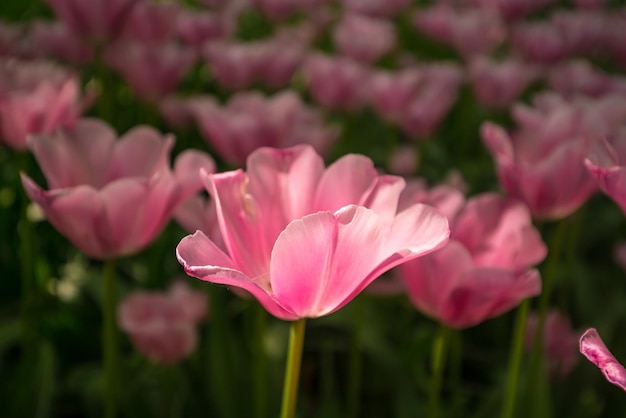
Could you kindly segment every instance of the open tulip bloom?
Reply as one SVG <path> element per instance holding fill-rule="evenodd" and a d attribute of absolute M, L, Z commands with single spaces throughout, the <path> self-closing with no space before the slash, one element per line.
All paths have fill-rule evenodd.
<path fill-rule="evenodd" d="M 206 187 L 216 203 L 220 228 L 226 250 L 222 250 L 201 232 L 184 238 L 177 247 L 177 257 L 189 275 L 211 282 L 239 287 L 251 293 L 274 316 L 286 320 L 317 317 L 330 314 L 345 305 L 377 277 L 394 266 L 437 249 L 446 243 L 449 233 L 447 219 L 430 206 L 415 204 L 397 213 L 398 198 L 405 184 L 400 177 L 378 175 L 369 159 L 356 155 L 345 156 L 326 169 L 320 156 L 308 145 L 281 150 L 266 148 L 259 149 L 248 158 L 247 173 L 241 170 L 212 175 L 203 170 L 202 175 Z"/>

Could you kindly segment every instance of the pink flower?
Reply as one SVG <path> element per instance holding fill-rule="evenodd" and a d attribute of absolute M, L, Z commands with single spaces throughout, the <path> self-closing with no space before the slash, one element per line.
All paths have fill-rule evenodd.
<path fill-rule="evenodd" d="M 29 134 L 51 134 L 59 128 L 66 126 L 71 126 L 75 123 L 83 109 L 83 105 L 80 98 L 78 78 L 75 74 L 45 61 L 34 61 L 30 62 L 7 59 L 0 59 L 0 140 L 14 149 L 23 150 L 27 148 L 26 140 Z"/>
<path fill-rule="evenodd" d="M 370 159 L 356 155 L 345 156 L 324 170 L 323 159 L 308 145 L 282 150 L 264 148 L 257 150 L 248 158 L 247 173 L 241 170 L 211 176 L 203 174 L 205 184 L 217 206 L 219 223 L 226 250 L 222 251 L 201 232 L 184 238 L 177 248 L 177 255 L 187 274 L 208 281 L 241 288 L 252 294 L 274 316 L 286 320 L 324 316 L 334 312 L 346 304 L 383 272 L 401 263 L 434 250 L 446 242 L 448 234 L 446 219 L 430 207 L 418 204 L 397 212 L 397 201 L 405 182 L 399 177 L 378 175 Z"/>
<path fill-rule="evenodd" d="M 541 283 L 538 272 L 529 268 L 545 257 L 546 249 L 539 234 L 534 228 L 529 213 L 523 204 L 491 194 L 484 194 L 469 200 L 455 218 L 450 219 L 451 229 L 451 240 L 447 246 L 426 256 L 401 265 L 398 270 L 404 279 L 412 302 L 419 310 L 451 327 L 460 328 L 470 327 L 510 310 L 524 299 L 539 294 Z"/>
<path fill-rule="evenodd" d="M 34 46 L 40 55 L 54 57 L 62 61 L 77 65 L 81 65 L 93 61 L 95 54 L 94 47 L 73 34 L 66 25 L 60 22 L 51 23 L 44 21 L 36 21 L 31 24 L 30 33 Z"/>
<path fill-rule="evenodd" d="M 456 101 L 463 78 L 460 69 L 453 64 L 434 63 L 423 67 L 424 76 L 420 87 L 411 100 L 401 116 L 400 125 L 407 134 L 415 138 L 424 139 L 433 134 Z"/>
<path fill-rule="evenodd" d="M 395 16 L 408 8 L 410 4 L 410 0 L 343 0 L 343 7 L 349 12 L 374 17 L 383 18 L 387 18 Z"/>
<path fill-rule="evenodd" d="M 150 243 L 154 239 L 169 220 L 172 213 L 180 203 L 197 191 L 197 177 L 201 166 L 210 171 L 214 169 L 213 161 L 204 154 L 194 151 L 186 151 L 177 158 L 173 173 L 169 167 L 169 156 L 174 140 L 172 136 L 163 136 L 148 126 L 136 127 L 117 140 L 115 132 L 105 123 L 92 119 L 81 119 L 72 130 L 60 131 L 52 136 L 40 136 L 32 138 L 31 148 L 48 182 L 49 192 L 42 189 L 23 173 L 22 182 L 28 196 L 41 207 L 50 223 L 84 253 L 96 259 L 108 259 L 137 252 Z"/>
<path fill-rule="evenodd" d="M 371 104 L 378 113 L 384 118 L 393 122 L 399 123 L 410 103 L 419 93 L 419 89 L 425 80 L 426 72 L 416 67 L 410 67 L 396 72 L 380 71 L 373 73 L 368 83 L 369 91 L 368 97 Z"/>
<path fill-rule="evenodd" d="M 220 86 L 230 90 L 238 90 L 247 88 L 254 82 L 257 76 L 261 64 L 263 50 L 244 44 L 222 41 L 208 43 L 203 50 L 203 57 L 208 63 L 217 82 Z"/>
<path fill-rule="evenodd" d="M 207 300 L 205 294 L 193 290 L 183 282 L 174 282 L 167 292 L 134 292 L 127 296 L 120 304 L 118 308 L 118 321 L 122 329 L 128 333 L 135 348 L 151 360 L 159 363 L 172 364 L 181 360 L 190 354 L 195 349 L 197 338 L 196 325 L 207 316 Z"/>
<path fill-rule="evenodd" d="M 176 30 L 181 39 L 188 45 L 199 50 L 202 45 L 206 42 L 226 38 L 232 34 L 235 22 L 225 16 L 213 13 L 194 10 L 181 10 L 177 17 L 176 24 Z"/>
<path fill-rule="evenodd" d="M 319 8 L 328 2 L 328 0 L 253 0 L 252 3 L 262 11 L 266 15 L 272 19 L 277 20 L 283 20 L 297 13 L 303 13 L 301 12 L 309 13 Z"/>
<path fill-rule="evenodd" d="M 137 0 L 46 0 L 57 16 L 62 21 L 68 26 L 75 35 L 81 38 L 99 42 L 115 39 L 123 30 L 129 15 Z"/>
<path fill-rule="evenodd" d="M 394 28 L 391 22 L 357 15 L 345 15 L 337 25 L 333 33 L 333 38 L 335 46 L 341 54 L 362 63 L 368 64 L 376 61 L 391 50 L 396 45 L 396 37 Z"/>
<path fill-rule="evenodd" d="M 614 135 L 610 136 L 608 140 L 603 140 L 598 143 L 585 161 L 585 163 L 599 188 L 616 202 L 625 214 L 626 212 L 626 129 L 623 128 Z"/>
<path fill-rule="evenodd" d="M 106 60 L 111 67 L 120 72 L 136 94 L 144 100 L 149 101 L 155 101 L 174 91 L 180 81 L 190 69 L 196 59 L 196 55 L 191 49 L 172 43 L 161 44 L 138 42 L 118 42 L 107 49 Z"/>
<path fill-rule="evenodd" d="M 626 391 L 626 370 L 615 358 L 608 349 L 597 332 L 595 328 L 589 328 L 580 338 L 580 352 L 590 361 L 600 369 L 608 381 Z"/>
<path fill-rule="evenodd" d="M 473 2 L 478 4 L 482 7 L 494 10 L 500 15 L 507 20 L 516 20 L 521 19 L 529 15 L 554 3 L 554 0 L 476 0 Z"/>
<path fill-rule="evenodd" d="M 528 61 L 549 64 L 556 62 L 566 57 L 569 52 L 567 42 L 562 32 L 550 22 L 540 22 L 525 23 L 515 26 L 512 31 L 512 44 Z"/>
<path fill-rule="evenodd" d="M 175 33 L 177 17 L 182 7 L 177 3 L 168 1 L 162 2 L 139 1 L 130 11 L 125 22 L 124 29 L 120 36 L 126 40 L 134 41 L 144 43 L 164 43 L 171 39 Z"/>
<path fill-rule="evenodd" d="M 482 135 L 487 147 L 494 156 L 501 185 L 510 195 L 524 201 L 535 217 L 543 219 L 558 219 L 568 216 L 581 206 L 595 189 L 595 184 L 582 163 L 589 152 L 591 144 L 609 133 L 626 120 L 624 98 L 612 96 L 593 101 L 581 98 L 567 101 L 554 95 L 544 95 L 536 98 L 534 107 L 516 106 L 513 113 L 520 126 L 512 137 L 495 124 L 483 124 Z"/>
<path fill-rule="evenodd" d="M 285 91 L 271 97 L 266 97 L 259 93 L 251 92 L 240 93 L 232 96 L 226 107 L 220 107 L 209 101 L 196 101 L 191 107 L 191 111 L 204 137 L 217 151 L 223 158 L 232 163 L 240 165 L 256 149 L 262 146 L 287 147 L 299 144 L 311 144 L 319 153 L 325 153 L 337 137 L 339 132 L 335 126 L 325 126 L 322 116 L 318 111 L 305 105 L 298 95 L 292 91 Z"/>
<path fill-rule="evenodd" d="M 549 312 L 545 319 L 543 334 L 543 350 L 549 376 L 553 378 L 567 376 L 572 370 L 578 361 L 577 351 L 578 339 L 578 333 L 573 330 L 569 319 L 556 310 Z M 538 316 L 534 313 L 528 316 L 524 344 L 525 350 L 529 352 L 533 350 L 538 322 Z"/>
<path fill-rule="evenodd" d="M 359 64 L 346 58 L 334 57 L 318 53 L 312 53 L 305 59 L 303 71 L 311 94 L 318 103 L 329 108 L 352 110 L 360 108 L 365 104 L 367 98 L 365 86 L 368 78 L 368 70 Z"/>
<path fill-rule="evenodd" d="M 548 77 L 548 83 L 551 89 L 565 97 L 572 97 L 580 94 L 594 97 L 598 97 L 614 93 L 618 93 L 626 96 L 626 77 L 612 76 L 592 66 L 591 62 L 584 60 L 575 60 L 560 65 L 551 70 Z"/>
<path fill-rule="evenodd" d="M 496 108 L 503 108 L 508 106 L 521 95 L 528 86 L 538 75 L 537 69 L 518 60 L 512 59 L 501 62 L 496 62 L 484 57 L 480 57 L 472 60 L 469 69 L 469 76 L 476 96 L 480 102 L 486 106 Z"/>

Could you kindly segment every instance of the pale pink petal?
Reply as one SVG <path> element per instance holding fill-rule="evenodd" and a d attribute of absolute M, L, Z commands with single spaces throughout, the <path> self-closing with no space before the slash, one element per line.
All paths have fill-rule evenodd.
<path fill-rule="evenodd" d="M 363 205 L 369 194 L 375 186 L 378 175 L 371 160 L 365 156 L 352 154 L 345 156 L 338 160 L 327 168 L 319 182 L 314 207 L 318 210 L 335 211 L 349 204 Z"/>
<path fill-rule="evenodd" d="M 192 235 L 183 238 L 177 247 L 176 252 L 178 260 L 184 267 L 187 274 L 205 281 L 237 287 L 246 290 L 256 298 L 272 315 L 285 320 L 297 320 L 298 316 L 288 310 L 276 301 L 270 290 L 259 285 L 258 278 L 250 278 L 237 269 L 236 264 L 230 258 L 202 233 L 199 231 Z"/>
<path fill-rule="evenodd" d="M 273 249 L 270 270 L 272 288 L 277 298 L 299 317 L 319 317 L 330 313 L 339 308 L 368 275 L 380 259 L 384 240 L 383 232 L 377 214 L 365 208 L 356 206 L 348 206 L 335 213 L 321 212 L 294 221 L 281 233 Z"/>
<path fill-rule="evenodd" d="M 174 138 L 170 135 L 163 136 L 153 128 L 148 126 L 138 126 L 127 132 L 117 143 L 114 151 L 114 155 L 109 168 L 109 181 L 124 177 L 130 177 L 139 176 L 143 177 L 150 176 L 160 169 L 167 166 L 169 162 L 168 157 L 174 144 Z"/>
<path fill-rule="evenodd" d="M 199 191 L 204 187 L 200 176 L 200 169 L 204 168 L 207 173 L 214 173 L 216 168 L 215 163 L 210 156 L 202 152 L 194 150 L 186 150 L 177 157 L 174 166 L 174 175 L 178 183 L 182 189 L 182 197 L 186 198 Z"/>
<path fill-rule="evenodd" d="M 71 129 L 60 132 L 53 136 L 33 136 L 30 145 L 47 180 L 49 189 L 72 187 L 82 184 L 88 184 L 98 188 L 102 187 L 106 181 L 106 173 L 115 142 L 115 133 L 107 124 L 95 119 L 82 119 Z"/>
<path fill-rule="evenodd" d="M 591 328 L 586 331 L 580 338 L 580 351 L 590 361 L 600 369 L 608 381 L 626 391 L 626 370 L 615 358 L 608 349 L 595 329 Z"/>

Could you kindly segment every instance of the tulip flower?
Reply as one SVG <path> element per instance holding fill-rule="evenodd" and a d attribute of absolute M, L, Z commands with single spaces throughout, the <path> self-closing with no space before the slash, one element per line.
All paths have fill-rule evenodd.
<path fill-rule="evenodd" d="M 545 319 L 545 324 L 543 330 L 543 350 L 549 376 L 553 378 L 566 376 L 572 371 L 578 360 L 577 352 L 578 334 L 572 328 L 571 323 L 567 317 L 555 310 L 549 312 Z M 539 320 L 537 314 L 530 314 L 527 320 L 524 343 L 524 347 L 527 352 L 531 352 L 534 346 L 536 333 Z"/>
<path fill-rule="evenodd" d="M 93 61 L 95 54 L 93 46 L 73 34 L 66 25 L 61 22 L 52 23 L 45 21 L 34 21 L 30 27 L 30 35 L 32 39 L 38 55 L 53 57 L 62 61 L 77 65 L 82 65 Z"/>
<path fill-rule="evenodd" d="M 335 126 L 326 126 L 319 111 L 304 104 L 298 95 L 291 91 L 285 91 L 271 97 L 266 97 L 258 93 L 240 93 L 233 95 L 224 108 L 209 100 L 193 100 L 190 104 L 190 110 L 207 142 L 214 147 L 219 154 L 229 162 L 241 165 L 250 153 L 262 146 L 285 147 L 306 143 L 312 145 L 319 153 L 325 153 L 337 137 L 339 132 Z"/>
<path fill-rule="evenodd" d="M 447 220 L 431 207 L 420 204 L 411 205 L 401 211 L 397 210 L 398 199 L 405 182 L 399 177 L 378 175 L 369 159 L 356 155 L 345 156 L 324 170 L 322 159 L 308 146 L 298 146 L 284 150 L 261 148 L 248 157 L 247 172 L 240 170 L 214 175 L 202 174 L 207 189 L 216 203 L 219 223 L 226 250 L 222 250 L 201 232 L 184 238 L 177 247 L 177 257 L 189 275 L 203 280 L 244 289 L 253 295 L 274 316 L 286 320 L 324 316 L 340 309 L 382 273 L 397 265 L 430 252 L 445 244 L 448 236 Z"/>
<path fill-rule="evenodd" d="M 600 189 L 615 201 L 625 214 L 626 212 L 626 189 L 625 185 L 626 177 L 626 129 L 623 129 L 614 135 L 610 136 L 609 140 L 603 140 L 599 142 L 585 161 L 586 165 Z"/>
<path fill-rule="evenodd" d="M 75 74 L 55 65 L 42 61 L 23 62 L 11 59 L 0 59 L 0 141 L 17 150 L 25 150 L 27 146 L 27 137 L 31 134 L 51 134 L 59 128 L 73 126 L 82 111 L 83 104 L 80 98 L 78 80 Z"/>
<path fill-rule="evenodd" d="M 538 272 L 530 267 L 545 258 L 546 249 L 538 232 L 534 229 L 529 212 L 522 203 L 503 198 L 493 194 L 484 194 L 469 200 L 460 211 L 453 205 L 447 212 L 454 215 L 450 218 L 451 240 L 447 246 L 426 256 L 401 265 L 397 270 L 405 281 L 411 301 L 421 311 L 450 327 L 459 328 L 470 327 L 510 310 L 527 297 L 536 296 L 541 291 L 541 282 Z M 440 202 L 448 204 L 456 199 L 440 199 Z M 429 201 L 423 196 L 416 196 L 417 201 Z"/>
<path fill-rule="evenodd" d="M 207 316 L 207 297 L 201 292 L 195 291 L 183 282 L 175 282 L 166 293 L 140 291 L 131 293 L 122 300 L 118 307 L 118 321 L 120 328 L 128 333 L 135 348 L 151 360 L 159 363 L 172 364 L 181 360 L 193 352 L 197 342 L 197 336 L 196 325 Z"/>
<path fill-rule="evenodd" d="M 410 0 L 343 0 L 342 5 L 348 12 L 368 16 L 382 18 L 389 18 L 397 15 L 408 8 L 410 4 Z"/>
<path fill-rule="evenodd" d="M 580 352 L 590 361 L 600 369 L 608 381 L 626 391 L 626 370 L 623 365 L 618 362 L 603 342 L 596 329 L 590 327 L 580 338 Z"/>
<path fill-rule="evenodd" d="M 333 35 L 334 44 L 339 52 L 343 55 L 356 61 L 366 64 L 373 63 L 392 49 L 395 45 L 396 41 L 396 37 L 393 26 L 390 22 L 357 15 L 346 15 L 338 24 L 335 28 Z"/>
<path fill-rule="evenodd" d="M 81 119 L 73 129 L 58 132 L 51 136 L 37 136 L 32 139 L 31 148 L 48 182 L 49 191 L 45 191 L 26 175 L 22 173 L 22 183 L 30 199 L 41 207 L 50 223 L 84 253 L 93 258 L 104 260 L 137 252 L 150 243 L 167 223 L 178 204 L 196 192 L 198 170 L 203 167 L 212 172 L 214 166 L 212 160 L 204 154 L 194 151 L 188 151 L 177 157 L 174 172 L 169 169 L 169 156 L 174 140 L 172 136 L 163 136 L 153 129 L 145 126 L 136 127 L 117 140 L 115 132 L 106 123 L 93 119 Z"/>
<path fill-rule="evenodd" d="M 488 123 L 482 126 L 482 135 L 487 147 L 494 156 L 501 185 L 512 196 L 524 201 L 535 217 L 543 219 L 561 219 L 571 214 L 582 205 L 595 189 L 595 183 L 582 163 L 590 152 L 594 143 L 604 136 L 613 132 L 626 120 L 626 110 L 623 97 L 607 96 L 595 101 L 582 98 L 567 101 L 555 95 L 544 95 L 537 98 L 534 107 L 518 106 L 514 108 L 514 117 L 521 126 L 512 136 L 496 125 Z"/>

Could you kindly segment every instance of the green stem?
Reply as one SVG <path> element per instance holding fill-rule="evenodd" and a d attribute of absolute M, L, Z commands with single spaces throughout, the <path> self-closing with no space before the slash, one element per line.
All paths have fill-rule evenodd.
<path fill-rule="evenodd" d="M 429 418 L 439 418 L 439 411 L 440 395 L 446 358 L 448 349 L 451 330 L 442 323 L 433 342 L 432 356 L 431 359 L 432 374 L 429 391 Z"/>
<path fill-rule="evenodd" d="M 283 391 L 281 418 L 294 418 L 295 414 L 302 354 L 305 330 L 306 319 L 302 318 L 291 323 L 290 328 L 290 333 L 289 344 Z"/>
<path fill-rule="evenodd" d="M 353 330 L 353 335 L 350 352 L 349 374 L 347 400 L 347 412 L 346 417 L 355 418 L 359 416 L 360 397 L 362 369 L 362 359 L 361 350 L 362 352 L 365 306 L 364 294 L 362 296 L 353 301 L 355 306 Z"/>
<path fill-rule="evenodd" d="M 502 414 L 502 418 L 512 418 L 514 415 L 518 391 L 518 387 L 522 358 L 524 340 L 530 300 L 527 299 L 522 302 L 518 308 L 515 322 L 514 331 L 509 361 L 509 368 L 507 380 L 507 388 L 503 405 Z"/>
<path fill-rule="evenodd" d="M 114 418 L 116 415 L 117 404 L 116 399 L 117 377 L 117 341 L 116 312 L 117 296 L 116 283 L 115 264 L 114 260 L 107 260 L 104 264 L 104 290 L 103 313 L 104 320 L 103 333 L 103 341 L 104 351 L 103 355 L 104 369 L 104 383 L 105 387 L 104 396 L 104 404 L 105 402 L 104 414 L 105 418 Z"/>

